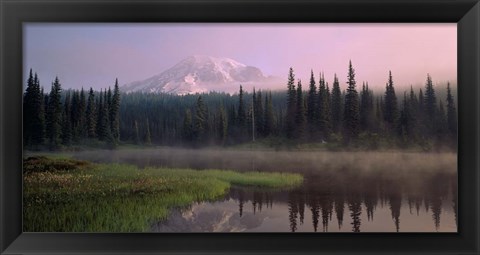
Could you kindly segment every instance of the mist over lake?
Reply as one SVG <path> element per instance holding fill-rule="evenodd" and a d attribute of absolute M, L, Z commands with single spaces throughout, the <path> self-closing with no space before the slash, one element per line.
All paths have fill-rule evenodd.
<path fill-rule="evenodd" d="M 74 158 L 104 163 L 123 163 L 136 165 L 140 167 L 168 167 L 181 169 L 190 168 L 199 170 L 220 169 L 241 171 L 284 172 L 301 173 L 305 177 L 302 185 L 292 190 L 271 190 L 259 188 L 232 187 L 226 195 L 216 201 L 208 202 L 200 202 L 184 208 L 177 208 L 170 213 L 168 219 L 151 225 L 151 232 L 234 232 L 238 231 L 259 232 L 294 231 L 305 232 L 357 232 L 457 232 L 456 208 L 457 204 L 457 157 L 456 153 L 382 152 L 277 151 L 256 151 L 225 149 L 205 149 L 201 150 L 160 147 L 148 149 L 133 149 L 84 151 L 71 154 Z"/>

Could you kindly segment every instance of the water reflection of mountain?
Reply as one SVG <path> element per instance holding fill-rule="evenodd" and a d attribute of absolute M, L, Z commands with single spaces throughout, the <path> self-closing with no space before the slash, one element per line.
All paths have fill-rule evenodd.
<path fill-rule="evenodd" d="M 241 218 L 246 206 L 252 206 L 254 214 L 265 208 L 271 208 L 273 204 L 283 203 L 288 206 L 288 218 L 291 232 L 297 231 L 299 225 L 307 221 L 312 225 L 314 231 L 329 232 L 329 225 L 335 220 L 339 229 L 344 231 L 344 217 L 349 217 L 351 231 L 360 232 L 362 228 L 362 214 L 366 215 L 367 221 L 374 221 L 377 207 L 386 208 L 391 212 L 392 225 L 397 232 L 401 232 L 401 211 L 402 205 L 408 206 L 411 215 L 419 215 L 420 209 L 430 213 L 436 230 L 440 227 L 442 210 L 446 206 L 451 206 L 457 224 L 457 198 L 456 175 L 445 173 L 429 174 L 408 183 L 403 177 L 375 175 L 364 175 L 360 176 L 350 175 L 346 179 L 334 174 L 324 173 L 325 174 L 307 175 L 303 187 L 289 191 L 274 191 L 232 188 L 230 193 L 226 198 L 235 200 L 238 204 L 238 213 Z M 311 219 L 305 219 L 305 210 L 310 210 Z M 332 219 L 334 214 L 336 219 Z"/>

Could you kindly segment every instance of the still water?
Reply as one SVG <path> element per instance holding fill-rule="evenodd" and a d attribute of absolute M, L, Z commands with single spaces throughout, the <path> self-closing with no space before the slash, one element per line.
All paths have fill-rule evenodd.
<path fill-rule="evenodd" d="M 89 151 L 75 153 L 74 157 L 97 162 L 113 162 L 134 164 L 141 167 L 154 166 L 159 167 L 205 169 L 226 169 L 240 171 L 268 171 L 301 173 L 304 177 L 304 183 L 299 187 L 289 190 L 274 190 L 234 187 L 219 201 L 196 203 L 187 208 L 177 208 L 173 210 L 167 220 L 152 224 L 151 232 L 350 232 L 457 232 L 457 157 L 455 153 L 360 152 L 327 152 L 295 151 L 289 152 L 261 151 L 211 150 L 191 150 L 167 148 L 156 148 L 141 150 Z"/>

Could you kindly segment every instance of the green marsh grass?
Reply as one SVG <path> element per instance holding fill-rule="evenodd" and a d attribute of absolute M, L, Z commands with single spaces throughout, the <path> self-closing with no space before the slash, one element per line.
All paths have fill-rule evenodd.
<path fill-rule="evenodd" d="M 212 201 L 223 197 L 229 189 L 231 185 L 268 188 L 290 188 L 300 185 L 303 181 L 303 177 L 298 174 L 253 172 L 241 173 L 233 171 L 213 170 L 204 170 L 200 171 L 188 169 L 151 168 L 140 169 L 134 166 L 121 164 L 95 164 L 88 162 L 61 158 L 55 159 L 44 157 L 35 157 L 24 160 L 24 231 L 29 232 L 140 232 L 149 231 L 151 224 L 167 218 L 170 208 L 187 206 L 195 202 L 206 201 Z"/>

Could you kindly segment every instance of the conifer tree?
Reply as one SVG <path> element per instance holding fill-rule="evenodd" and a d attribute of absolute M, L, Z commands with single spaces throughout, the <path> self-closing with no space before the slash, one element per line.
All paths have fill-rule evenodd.
<path fill-rule="evenodd" d="M 43 90 L 40 86 L 40 82 L 36 73 L 35 74 L 33 80 L 29 77 L 29 83 L 33 82 L 27 86 L 27 92 L 25 93 L 24 108 L 24 136 L 26 135 L 29 141 L 25 140 L 26 144 L 37 146 L 43 144 L 45 139 L 45 110 L 43 101 L 44 99 Z"/>
<path fill-rule="evenodd" d="M 298 138 L 303 139 L 305 135 L 305 107 L 302 88 L 301 80 L 298 80 L 297 86 L 296 97 L 297 95 L 296 102 L 296 110 L 295 119 L 296 129 L 296 133 L 295 137 Z"/>
<path fill-rule="evenodd" d="M 342 97 L 338 79 L 335 73 L 334 78 L 334 80 L 332 90 L 331 101 L 331 105 L 330 109 L 331 115 L 332 131 L 335 132 L 339 132 L 340 130 L 342 119 Z"/>
<path fill-rule="evenodd" d="M 259 90 L 254 101 L 255 120 L 256 136 L 260 136 L 264 134 L 264 110 L 262 98 L 262 94 L 261 90 Z"/>
<path fill-rule="evenodd" d="M 91 87 L 89 93 L 88 97 L 86 113 L 86 118 L 87 134 L 89 138 L 96 138 L 97 136 L 96 130 L 97 122 L 97 113 L 95 101 L 95 95 L 92 88 Z"/>
<path fill-rule="evenodd" d="M 388 81 L 386 85 L 385 98 L 384 100 L 385 108 L 383 112 L 384 114 L 384 119 L 386 123 L 387 127 L 387 129 L 391 131 L 396 125 L 397 120 L 398 116 L 397 104 L 397 100 L 394 87 L 391 71 L 389 71 L 389 77 Z"/>
<path fill-rule="evenodd" d="M 451 135 L 455 137 L 456 137 L 457 133 L 457 115 L 455 103 L 450 87 L 450 83 L 447 83 L 447 115 L 448 129 Z"/>
<path fill-rule="evenodd" d="M 71 120 L 72 122 L 71 110 L 72 112 L 71 98 L 70 91 L 68 91 L 66 95 L 64 103 L 64 107 L 62 119 L 62 144 L 66 145 L 70 145 L 72 138 L 72 125 Z"/>
<path fill-rule="evenodd" d="M 48 101 L 48 109 L 46 117 L 46 126 L 47 134 L 49 145 L 51 149 L 57 149 L 61 143 L 62 127 L 62 110 L 61 93 L 60 95 L 62 89 L 58 77 L 56 77 L 52 85 L 51 90 Z"/>
<path fill-rule="evenodd" d="M 373 93 L 369 90 L 368 83 L 369 82 L 363 84 L 360 99 L 360 123 L 361 129 L 362 131 L 366 131 L 372 129 L 373 124 L 374 120 L 373 111 Z"/>
<path fill-rule="evenodd" d="M 40 83 L 38 79 L 37 75 L 35 75 L 36 84 L 37 88 L 41 91 L 37 94 L 36 100 L 38 107 L 37 106 L 36 111 L 37 121 L 35 127 L 35 131 L 32 138 L 33 143 L 37 145 L 43 145 L 45 141 L 46 123 L 45 109 L 44 92 L 43 87 L 40 87 Z"/>
<path fill-rule="evenodd" d="M 32 144 L 32 135 L 34 131 L 32 123 L 32 119 L 34 115 L 34 104 L 33 100 L 35 92 L 35 86 L 33 76 L 33 72 L 30 68 L 29 77 L 27 80 L 27 84 L 26 91 L 23 98 L 23 140 L 24 144 L 28 146 Z"/>
<path fill-rule="evenodd" d="M 440 99 L 438 111 L 436 111 L 435 120 L 435 124 L 436 130 L 435 130 L 437 134 L 437 138 L 440 140 L 442 139 L 444 134 L 449 130 L 448 122 L 447 121 L 447 117 L 444 106 L 442 101 Z"/>
<path fill-rule="evenodd" d="M 206 107 L 203 101 L 202 96 L 199 96 L 197 100 L 195 110 L 194 125 L 194 129 L 195 137 L 197 140 L 197 142 L 201 142 L 205 141 L 205 136 L 207 132 L 207 112 Z"/>
<path fill-rule="evenodd" d="M 310 84 L 308 93 L 307 102 L 307 122 L 309 126 L 309 130 L 312 135 L 314 134 L 315 127 L 317 123 L 315 114 L 317 109 L 317 90 L 314 77 L 313 70 L 311 70 Z"/>
<path fill-rule="evenodd" d="M 430 132 L 434 129 L 435 120 L 435 116 L 437 108 L 437 105 L 435 91 L 433 87 L 433 83 L 431 78 L 429 74 L 427 74 L 427 79 L 425 87 L 424 104 L 425 120 L 425 125 Z M 427 134 L 427 136 L 431 136 L 431 134 Z"/>
<path fill-rule="evenodd" d="M 290 68 L 289 70 L 287 86 L 287 102 L 286 125 L 286 132 L 287 138 L 293 138 L 295 137 L 296 125 L 296 113 L 297 101 L 296 103 L 297 98 L 295 86 L 295 78 L 293 70 L 293 68 Z"/>
<path fill-rule="evenodd" d="M 113 138 L 117 144 L 120 139 L 120 117 L 119 113 L 120 105 L 120 92 L 118 82 L 118 78 L 117 80 L 116 78 L 114 87 L 113 96 L 111 100 L 110 111 L 110 122 L 111 130 Z"/>
<path fill-rule="evenodd" d="M 44 97 L 37 74 L 33 75 L 32 69 L 30 69 L 29 77 L 27 81 L 27 85 L 23 100 L 23 132 L 24 144 L 27 146 L 31 145 L 35 146 L 44 144 L 45 132 L 45 112 L 43 104 Z"/>
<path fill-rule="evenodd" d="M 238 107 L 237 116 L 238 126 L 240 127 L 242 131 L 244 130 L 246 123 L 246 113 L 245 109 L 244 96 L 243 88 L 240 84 L 239 97 Z"/>
<path fill-rule="evenodd" d="M 402 108 L 400 112 L 400 115 L 398 125 L 398 134 L 406 143 L 407 139 L 411 138 L 413 134 L 413 120 L 411 112 L 411 103 L 408 101 L 407 96 L 405 91 L 402 104 Z"/>
<path fill-rule="evenodd" d="M 323 73 L 320 76 L 319 84 L 317 112 L 318 124 L 319 129 L 322 139 L 326 139 L 328 136 L 330 132 L 330 125 L 329 116 L 330 114 L 328 98 L 329 97 Z"/>
<path fill-rule="evenodd" d="M 188 143 L 192 141 L 194 132 L 193 129 L 193 124 L 191 111 L 190 109 L 186 109 L 185 114 L 183 125 L 183 135 L 184 141 L 186 141 Z"/>
<path fill-rule="evenodd" d="M 76 132 L 81 139 L 86 138 L 88 135 L 88 131 L 86 127 L 86 101 L 85 92 L 83 88 L 83 86 L 80 92 L 80 94 L 78 103 L 78 107 L 76 110 L 77 114 L 77 118 L 75 120 L 77 124 Z"/>
<path fill-rule="evenodd" d="M 350 61 L 349 64 L 349 69 L 347 78 L 347 82 L 348 86 L 345 96 L 344 121 L 344 139 L 347 144 L 352 140 L 356 139 L 359 133 L 360 128 L 359 117 L 360 119 L 359 112 L 359 103 L 358 94 L 356 90 L 355 72 Z"/>

